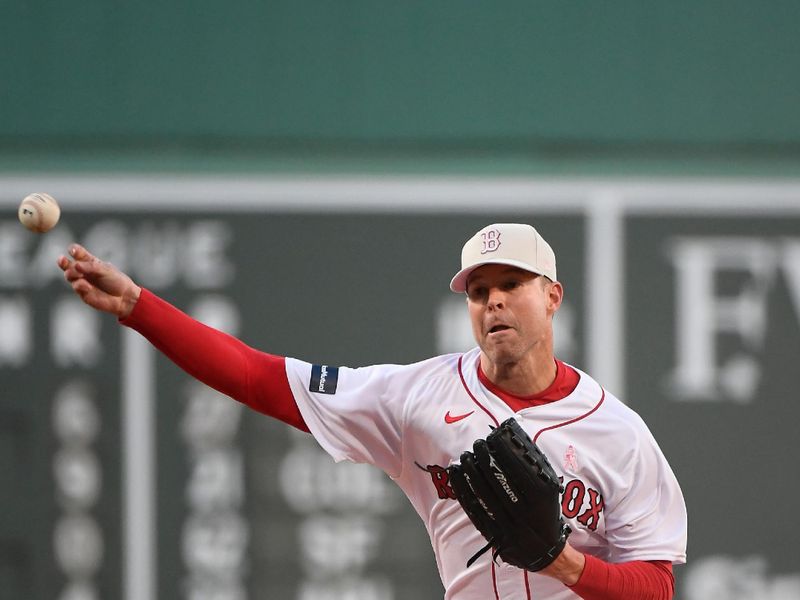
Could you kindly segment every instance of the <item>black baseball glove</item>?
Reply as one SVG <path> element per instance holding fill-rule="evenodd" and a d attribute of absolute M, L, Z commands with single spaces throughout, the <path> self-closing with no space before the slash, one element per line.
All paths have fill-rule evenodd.
<path fill-rule="evenodd" d="M 560 494 L 563 488 L 547 458 L 511 417 L 490 433 L 485 440 L 479 439 L 473 443 L 473 452 L 465 451 L 460 458 L 460 463 L 449 466 L 449 480 L 461 506 L 488 543 L 467 562 L 467 567 L 491 547 L 494 560 L 499 555 L 506 563 L 531 571 L 538 571 L 548 566 L 561 552 L 571 531 L 563 520 L 561 513 Z"/>

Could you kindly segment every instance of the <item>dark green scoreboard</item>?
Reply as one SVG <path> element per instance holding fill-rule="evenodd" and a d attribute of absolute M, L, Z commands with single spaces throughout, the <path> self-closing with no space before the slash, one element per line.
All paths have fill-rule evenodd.
<path fill-rule="evenodd" d="M 388 477 L 369 466 L 333 463 L 308 435 L 273 421 L 191 380 L 135 334 L 81 304 L 62 281 L 54 259 L 74 239 L 125 270 L 140 283 L 196 317 L 268 352 L 329 364 L 403 363 L 470 347 L 470 334 L 462 299 L 447 290 L 464 240 L 492 220 L 534 223 L 555 248 L 567 299 L 555 322 L 558 356 L 588 371 L 637 410 L 649 424 L 682 483 L 690 515 L 689 566 L 676 568 L 679 599 L 738 598 L 731 582 L 747 572 L 752 598 L 788 599 L 800 586 L 790 544 L 800 527 L 790 516 L 800 482 L 786 461 L 797 453 L 794 363 L 800 355 L 800 185 L 597 181 L 375 179 L 287 180 L 72 178 L 43 182 L 9 179 L 0 198 L 5 214 L 0 224 L 0 598 L 79 600 L 181 598 L 193 599 L 407 600 L 443 595 L 424 525 Z M 46 236 L 29 234 L 12 214 L 18 198 L 41 187 L 62 201 L 63 221 Z M 741 487 L 745 471 L 765 483 Z"/>

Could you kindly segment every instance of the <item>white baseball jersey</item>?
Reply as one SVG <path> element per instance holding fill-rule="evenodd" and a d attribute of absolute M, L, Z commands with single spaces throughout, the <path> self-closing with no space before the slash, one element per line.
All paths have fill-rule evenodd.
<path fill-rule="evenodd" d="M 494 426 L 513 416 L 548 457 L 554 469 L 563 479 L 562 511 L 573 532 L 568 541 L 576 548 L 610 562 L 638 560 L 664 560 L 685 563 L 687 517 L 681 490 L 664 456 L 642 419 L 582 371 L 576 389 L 564 399 L 515 412 L 480 383 L 477 371 L 479 348 L 466 353 L 441 356 L 410 365 L 379 365 L 355 369 L 314 365 L 294 359 L 286 359 L 287 376 L 300 412 L 316 440 L 336 460 L 372 463 L 385 471 L 405 492 L 428 530 L 447 600 L 527 599 L 580 600 L 578 596 L 558 580 L 493 561 L 487 552 L 468 569 L 465 562 L 486 543 L 454 498 L 445 469 Z"/>

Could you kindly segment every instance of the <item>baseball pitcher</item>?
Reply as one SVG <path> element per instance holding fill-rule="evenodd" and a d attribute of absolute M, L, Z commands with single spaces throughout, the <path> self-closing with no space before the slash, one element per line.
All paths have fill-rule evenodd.
<path fill-rule="evenodd" d="M 466 241 L 461 254 L 461 266 L 449 285 L 454 292 L 463 294 L 477 345 L 467 353 L 438 356 L 411 365 L 376 365 L 358 368 L 318 364 L 264 353 L 194 320 L 76 243 L 57 261 L 72 289 L 90 306 L 117 316 L 122 325 L 135 329 L 189 374 L 256 410 L 310 433 L 334 459 L 369 463 L 385 471 L 407 495 L 428 531 L 447 600 L 577 600 L 669 600 L 673 594 L 672 565 L 686 562 L 687 516 L 681 490 L 669 465 L 642 419 L 585 372 L 554 357 L 552 319 L 562 303 L 564 288 L 557 278 L 555 252 L 531 225 L 500 223 L 486 226 Z"/>

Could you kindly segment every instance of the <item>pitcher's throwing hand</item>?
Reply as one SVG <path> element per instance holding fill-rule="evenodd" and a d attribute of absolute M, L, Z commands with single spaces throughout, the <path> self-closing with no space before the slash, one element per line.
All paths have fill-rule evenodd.
<path fill-rule="evenodd" d="M 128 276 L 109 263 L 100 260 L 79 244 L 71 244 L 68 249 L 69 257 L 61 254 L 56 261 L 64 273 L 64 277 L 84 302 L 95 309 L 113 314 L 120 318 L 125 318 L 130 314 L 139 297 L 141 290 Z"/>

